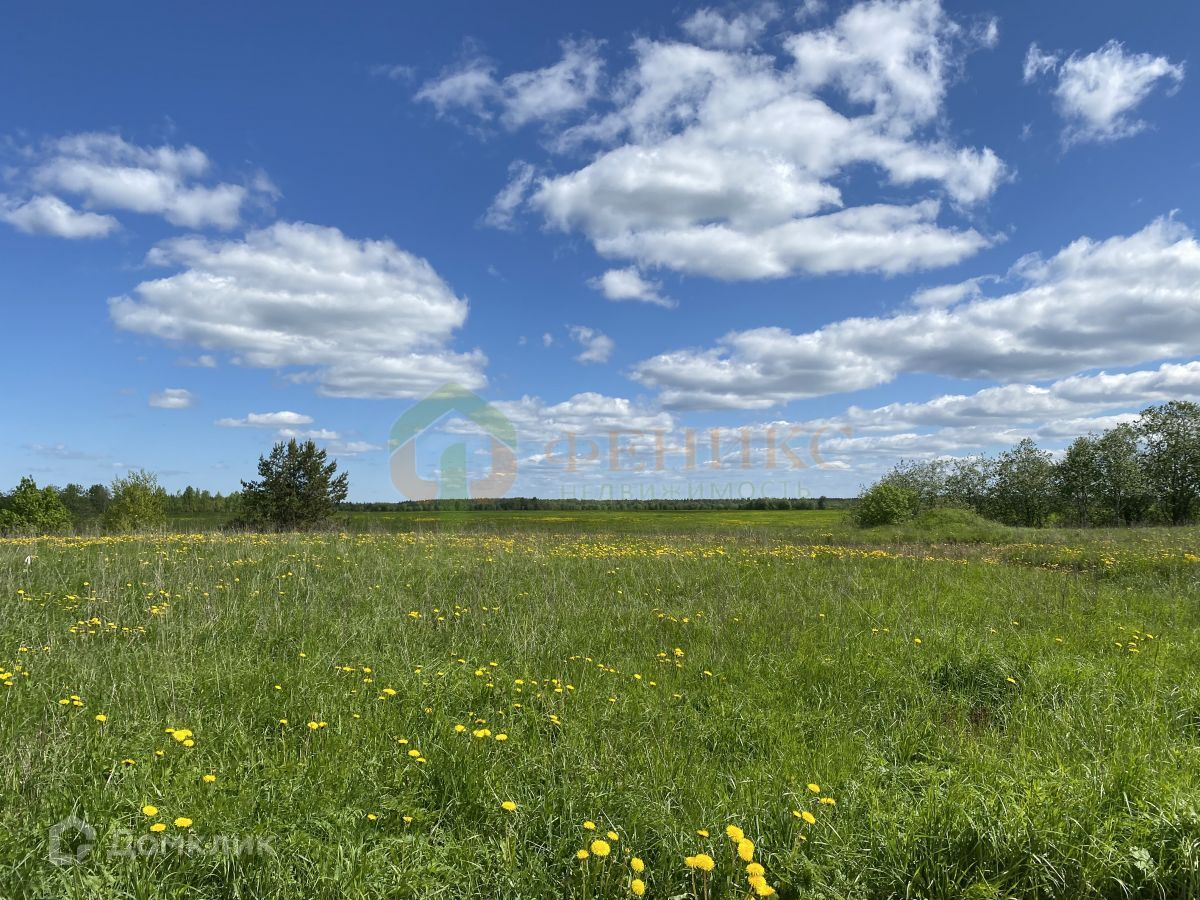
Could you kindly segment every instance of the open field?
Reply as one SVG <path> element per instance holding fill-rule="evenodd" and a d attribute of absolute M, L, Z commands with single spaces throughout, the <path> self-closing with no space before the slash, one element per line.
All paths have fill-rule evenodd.
<path fill-rule="evenodd" d="M 1200 556 L 1197 530 L 1063 533 L 997 530 L 994 542 L 951 543 L 910 531 L 850 532 L 837 513 L 551 513 L 444 514 L 357 533 L 292 536 L 177 535 L 0 541 L 0 897 L 626 897 L 638 877 L 648 897 L 753 897 L 726 825 L 742 829 L 777 896 L 837 898 L 1200 897 Z M 92 852 L 77 866 L 47 862 L 49 826 L 74 813 L 96 829 Z M 684 862 L 704 852 L 715 862 L 711 875 Z"/>

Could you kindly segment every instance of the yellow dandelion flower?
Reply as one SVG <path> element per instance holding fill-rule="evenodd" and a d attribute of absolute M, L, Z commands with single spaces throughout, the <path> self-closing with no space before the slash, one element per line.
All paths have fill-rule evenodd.
<path fill-rule="evenodd" d="M 587 860 L 590 856 L 589 850 L 580 848 L 575 855 L 577 860 L 583 861 Z"/>
<path fill-rule="evenodd" d="M 630 882 L 630 892 L 637 897 L 642 897 L 645 893 L 646 887 L 643 880 L 635 878 Z"/>
<path fill-rule="evenodd" d="M 754 843 L 749 839 L 743 838 L 737 842 L 737 852 L 740 859 L 744 862 L 750 862 L 753 858 L 755 847 Z"/>
<path fill-rule="evenodd" d="M 505 800 L 501 805 L 503 809 L 509 812 L 515 812 L 517 809 L 517 804 L 510 800 Z"/>
<path fill-rule="evenodd" d="M 594 831 L 596 830 L 596 823 L 590 820 L 587 820 L 582 823 L 582 826 L 585 830 Z"/>
<path fill-rule="evenodd" d="M 753 862 L 746 866 L 746 872 L 748 877 L 752 878 L 757 877 L 761 877 L 765 875 L 765 869 L 761 864 Z"/>
<path fill-rule="evenodd" d="M 210 774 L 204 774 L 202 777 L 203 782 L 211 784 L 217 781 L 217 776 L 214 774 L 208 773 Z"/>
<path fill-rule="evenodd" d="M 698 829 L 696 832 L 697 835 L 704 838 L 710 837 L 708 829 Z"/>
<path fill-rule="evenodd" d="M 606 837 L 613 842 L 619 842 L 619 835 L 614 831 L 609 830 L 606 834 Z"/>
<path fill-rule="evenodd" d="M 735 843 L 741 841 L 744 837 L 744 833 L 738 826 L 730 824 L 725 829 L 725 833 L 729 839 Z"/>
<path fill-rule="evenodd" d="M 607 841 L 598 839 L 592 842 L 590 846 L 591 853 L 598 858 L 604 858 L 610 855 L 611 847 Z"/>
<path fill-rule="evenodd" d="M 143 806 L 141 811 L 144 815 L 149 817 L 157 815 L 158 811 L 157 807 L 148 804 Z"/>
<path fill-rule="evenodd" d="M 645 868 L 645 862 L 639 857 L 634 856 L 630 861 L 630 866 L 633 871 L 634 872 L 639 874 L 643 872 Z"/>
<path fill-rule="evenodd" d="M 685 859 L 685 863 L 689 868 L 696 869 L 706 872 L 711 872 L 715 867 L 715 861 L 707 854 L 702 853 L 694 856 L 690 856 Z"/>
<path fill-rule="evenodd" d="M 183 829 L 190 828 L 193 823 L 192 819 L 185 817 L 176 817 L 173 823 L 177 827 Z"/>
<path fill-rule="evenodd" d="M 800 818 L 808 824 L 811 825 L 815 824 L 816 820 L 815 816 L 810 812 L 810 811 L 806 810 L 800 813 Z"/>
<path fill-rule="evenodd" d="M 107 722 L 108 718 L 106 714 L 100 713 L 102 714 L 98 714 L 94 717 L 96 722 L 103 723 Z"/>
<path fill-rule="evenodd" d="M 149 825 L 149 831 L 155 833 L 160 833 L 165 830 L 168 826 L 164 823 L 159 822 Z"/>
<path fill-rule="evenodd" d="M 809 783 L 806 788 L 811 792 L 815 794 L 819 794 L 821 790 L 820 785 L 813 783 Z"/>

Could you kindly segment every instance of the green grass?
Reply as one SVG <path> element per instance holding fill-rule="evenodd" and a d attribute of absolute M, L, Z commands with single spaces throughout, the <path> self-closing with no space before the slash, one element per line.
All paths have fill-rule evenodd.
<path fill-rule="evenodd" d="M 1200 896 L 1200 609 L 1196 604 L 1196 531 L 1061 533 L 1006 531 L 1002 543 L 949 544 L 942 535 L 858 533 L 819 513 L 591 513 L 441 514 L 433 524 L 341 535 L 160 537 L 0 542 L 0 670 L 12 674 L 0 697 L 0 897 L 350 897 L 539 898 L 629 896 L 629 853 L 646 860 L 647 897 L 705 895 L 683 860 L 702 851 L 716 859 L 710 897 L 747 897 L 746 882 L 723 828 L 741 826 L 781 898 L 1178 898 Z M 200 847 L 216 835 L 265 838 L 271 854 L 175 853 L 110 858 L 106 852 L 122 829 L 141 837 L 159 820 L 168 839 L 186 832 L 170 823 L 184 815 Z M 96 848 L 79 866 L 57 867 L 47 861 L 47 828 L 72 813 L 96 827 Z M 584 820 L 621 835 L 607 861 L 574 859 L 594 838 Z M 194 732 L 190 749 L 163 731 L 170 726 Z"/>

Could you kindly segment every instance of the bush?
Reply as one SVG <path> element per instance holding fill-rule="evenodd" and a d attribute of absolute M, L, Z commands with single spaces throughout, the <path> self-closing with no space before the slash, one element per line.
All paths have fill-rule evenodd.
<path fill-rule="evenodd" d="M 865 528 L 896 524 L 910 520 L 914 515 L 918 507 L 918 496 L 911 490 L 885 482 L 881 482 L 864 491 L 850 515 L 856 525 Z"/>
<path fill-rule="evenodd" d="M 33 479 L 24 476 L 10 495 L 4 499 L 0 515 L 0 532 L 6 533 L 13 532 L 35 534 L 47 534 L 61 531 L 70 527 L 72 518 L 53 487 L 39 489 Z"/>
<path fill-rule="evenodd" d="M 166 492 L 158 483 L 154 474 L 144 470 L 137 470 L 122 478 L 114 479 L 111 489 L 112 498 L 104 514 L 104 524 L 110 530 L 128 532 L 156 528 L 165 524 L 165 510 Z"/>

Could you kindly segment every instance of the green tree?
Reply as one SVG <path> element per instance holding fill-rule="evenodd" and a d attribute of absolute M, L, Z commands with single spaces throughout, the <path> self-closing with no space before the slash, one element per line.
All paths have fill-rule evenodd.
<path fill-rule="evenodd" d="M 1099 439 L 1094 434 L 1078 437 L 1068 448 L 1063 457 L 1053 468 L 1055 488 L 1063 508 L 1072 521 L 1084 527 L 1090 525 L 1097 506 L 1098 497 L 1102 490 L 1098 448 Z"/>
<path fill-rule="evenodd" d="M 1098 512 L 1105 522 L 1129 525 L 1145 517 L 1152 502 L 1141 460 L 1138 455 L 1138 433 L 1131 424 L 1121 424 L 1103 433 L 1096 441 L 1096 463 L 1098 471 L 1097 492 Z"/>
<path fill-rule="evenodd" d="M 166 491 L 159 485 L 156 476 L 152 473 L 141 469 L 132 471 L 127 476 L 115 478 L 111 487 L 111 497 L 104 514 L 104 527 L 116 531 L 127 532 L 157 528 L 165 524 Z"/>
<path fill-rule="evenodd" d="M 1036 527 L 1042 525 L 1053 508 L 1054 494 L 1053 467 L 1051 454 L 1038 448 L 1032 439 L 1026 437 L 1010 450 L 1000 454 L 995 463 L 995 474 L 991 486 L 989 502 L 993 517 L 1008 524 Z"/>
<path fill-rule="evenodd" d="M 0 510 L 0 531 L 44 534 L 58 532 L 71 527 L 71 515 L 62 502 L 56 489 L 52 487 L 39 488 L 31 477 L 23 477 L 15 489 L 3 499 Z"/>
<path fill-rule="evenodd" d="M 337 464 L 326 460 L 328 455 L 311 440 L 300 443 L 293 439 L 275 444 L 268 456 L 260 457 L 258 467 L 259 481 L 242 481 L 242 522 L 253 527 L 280 530 L 304 530 L 318 526 L 330 518 L 348 494 L 348 477 L 346 473 L 336 474 Z"/>
<path fill-rule="evenodd" d="M 1148 488 L 1164 518 L 1174 525 L 1185 523 L 1192 517 L 1200 489 L 1200 405 L 1185 401 L 1172 401 L 1163 405 L 1149 408 L 1141 413 L 1137 426 L 1140 443 L 1140 457 Z"/>

